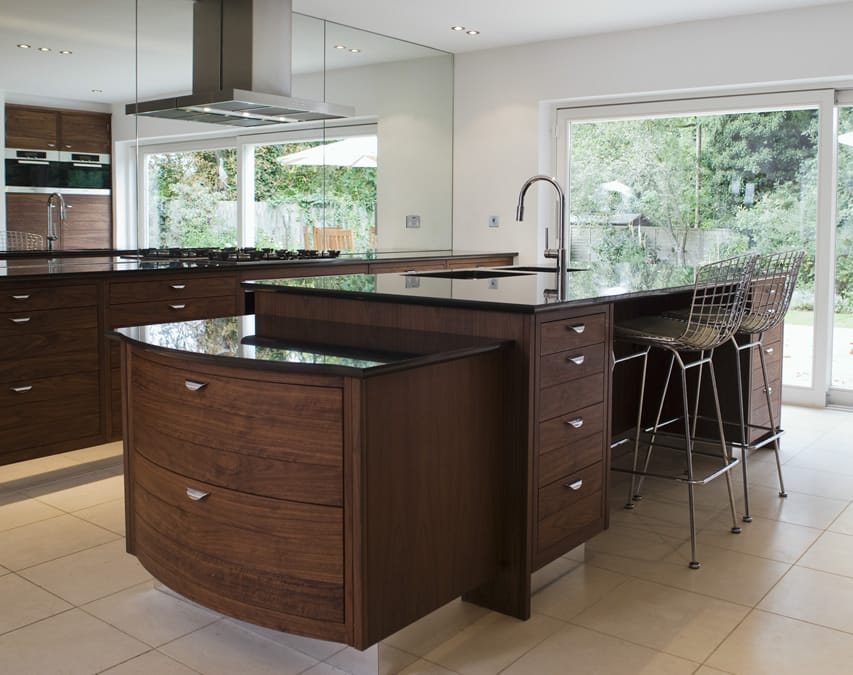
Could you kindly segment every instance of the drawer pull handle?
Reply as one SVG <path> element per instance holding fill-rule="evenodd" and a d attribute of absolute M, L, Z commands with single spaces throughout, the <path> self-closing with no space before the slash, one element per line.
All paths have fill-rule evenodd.
<path fill-rule="evenodd" d="M 767 392 L 768 394 L 772 394 L 773 390 L 772 386 L 767 388 L 763 388 L 763 391 Z"/>
<path fill-rule="evenodd" d="M 175 290 L 182 290 L 186 288 L 186 284 L 171 284 L 170 287 Z"/>
<path fill-rule="evenodd" d="M 191 391 L 199 391 L 207 386 L 207 382 L 201 382 L 189 380 L 185 380 L 185 387 Z"/>
<path fill-rule="evenodd" d="M 16 386 L 10 387 L 11 391 L 15 392 L 16 393 L 24 393 L 29 391 L 32 390 L 33 386 L 31 385 L 26 385 L 24 386 Z"/>
<path fill-rule="evenodd" d="M 26 300 L 30 298 L 30 294 L 27 294 L 23 295 L 12 295 L 11 297 L 13 300 L 20 301 Z"/>
<path fill-rule="evenodd" d="M 582 427 L 584 423 L 584 421 L 582 417 L 576 418 L 571 420 L 567 420 L 566 423 L 576 429 Z"/>
<path fill-rule="evenodd" d="M 584 333 L 585 329 L 585 324 L 577 324 L 567 327 L 570 329 L 574 331 L 575 333 L 580 334 Z"/>
<path fill-rule="evenodd" d="M 185 308 L 186 308 L 186 304 L 170 304 L 169 307 L 174 310 L 181 310 Z"/>
<path fill-rule="evenodd" d="M 25 323 L 30 321 L 32 317 L 21 317 L 19 318 L 10 318 L 10 321 L 17 324 Z"/>
<path fill-rule="evenodd" d="M 765 349 L 765 353 L 767 354 L 771 354 L 774 352 L 774 348 L 773 347 L 769 347 Z"/>
<path fill-rule="evenodd" d="M 583 480 L 582 479 L 571 483 L 566 483 L 565 482 L 564 487 L 570 488 L 570 489 L 575 491 L 580 490 L 583 484 Z"/>
<path fill-rule="evenodd" d="M 568 357 L 567 360 L 579 366 L 583 364 L 585 360 L 585 356 L 583 355 L 576 355 L 578 356 Z"/>
<path fill-rule="evenodd" d="M 186 494 L 188 498 L 194 501 L 200 501 L 204 499 L 209 496 L 209 492 L 208 492 L 188 487 L 186 489 Z"/>

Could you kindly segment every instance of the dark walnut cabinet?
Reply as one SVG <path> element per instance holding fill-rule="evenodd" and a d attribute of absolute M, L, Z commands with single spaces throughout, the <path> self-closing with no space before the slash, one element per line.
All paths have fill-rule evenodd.
<path fill-rule="evenodd" d="M 6 147 L 10 148 L 56 150 L 62 151 L 107 154 L 111 153 L 111 114 L 105 113 L 26 106 L 7 104 L 5 109 L 6 121 L 5 131 Z"/>
<path fill-rule="evenodd" d="M 111 248 L 113 242 L 112 197 L 108 195 L 85 195 L 62 193 L 66 206 L 66 220 L 63 226 L 58 228 L 60 237 L 54 244 L 55 249 Z M 30 232 L 47 237 L 47 194 L 32 194 L 7 192 L 5 196 L 7 229 Z M 55 222 L 59 219 L 58 206 L 53 215 Z"/>

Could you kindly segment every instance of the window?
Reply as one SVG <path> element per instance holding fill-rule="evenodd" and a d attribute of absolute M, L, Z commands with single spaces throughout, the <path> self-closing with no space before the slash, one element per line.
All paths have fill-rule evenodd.
<path fill-rule="evenodd" d="M 139 240 L 142 247 L 214 247 L 247 246 L 278 249 L 363 250 L 376 246 L 376 193 L 377 141 L 375 125 L 354 130 L 349 129 L 332 138 L 320 130 L 245 136 L 226 140 L 151 146 L 141 148 L 142 195 Z"/>

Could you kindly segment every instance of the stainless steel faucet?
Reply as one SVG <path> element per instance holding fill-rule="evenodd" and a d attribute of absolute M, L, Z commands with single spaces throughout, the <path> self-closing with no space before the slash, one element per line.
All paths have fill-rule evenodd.
<path fill-rule="evenodd" d="M 565 193 L 555 178 L 545 175 L 534 175 L 525 182 L 520 191 L 518 199 L 516 218 L 519 222 L 523 220 L 525 194 L 532 184 L 538 181 L 543 181 L 552 185 L 557 193 L 557 219 L 558 231 L 556 248 L 549 248 L 548 243 L 548 228 L 545 229 L 546 243 L 544 254 L 545 258 L 556 259 L 557 294 L 563 299 L 564 282 L 567 265 L 568 252 L 570 248 L 570 242 L 566 245 L 565 216 Z"/>
<path fill-rule="evenodd" d="M 47 246 L 48 250 L 52 250 L 54 241 L 58 240 L 62 229 L 64 227 L 66 218 L 66 204 L 64 198 L 61 193 L 55 192 L 48 197 L 47 204 Z M 53 215 L 54 203 L 53 205 L 54 198 L 58 198 L 60 211 L 58 226 L 54 222 Z"/>

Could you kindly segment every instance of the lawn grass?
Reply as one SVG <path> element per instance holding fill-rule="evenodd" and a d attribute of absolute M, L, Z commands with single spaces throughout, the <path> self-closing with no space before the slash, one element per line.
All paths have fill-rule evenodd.
<path fill-rule="evenodd" d="M 814 315 L 813 311 L 797 310 L 788 310 L 785 319 L 786 323 L 794 325 L 812 325 Z M 847 313 L 836 313 L 834 316 L 834 326 L 840 328 L 853 328 L 853 314 Z"/>

